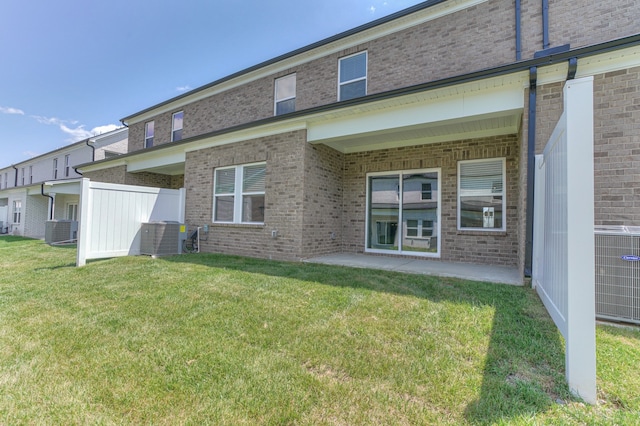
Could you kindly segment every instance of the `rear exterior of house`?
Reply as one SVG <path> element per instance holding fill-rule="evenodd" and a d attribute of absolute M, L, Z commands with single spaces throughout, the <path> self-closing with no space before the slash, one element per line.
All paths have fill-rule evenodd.
<path fill-rule="evenodd" d="M 79 200 L 79 180 L 81 176 L 75 168 L 78 164 L 102 160 L 126 153 L 128 146 L 128 129 L 123 128 L 74 143 L 14 165 L 0 169 L 0 226 L 2 232 L 34 238 L 45 238 L 46 222 L 51 219 L 77 221 Z"/>
<path fill-rule="evenodd" d="M 81 166 L 85 177 L 98 181 L 186 189 L 186 220 L 190 226 L 209 226 L 210 236 L 202 250 L 276 259 L 295 260 L 339 252 L 379 254 L 509 266 L 524 272 L 530 267 L 532 154 L 543 149 L 562 111 L 562 89 L 567 79 L 594 76 L 596 224 L 640 225 L 636 188 L 640 173 L 634 165 L 640 158 L 640 3 L 617 0 L 595 5 L 590 2 L 553 1 L 546 13 L 540 0 L 450 0 L 428 2 L 252 67 L 125 118 L 129 131 L 128 155 Z"/>

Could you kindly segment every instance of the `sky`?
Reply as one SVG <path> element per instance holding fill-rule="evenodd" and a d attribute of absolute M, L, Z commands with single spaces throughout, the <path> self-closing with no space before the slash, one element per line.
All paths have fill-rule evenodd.
<path fill-rule="evenodd" d="M 119 127 L 122 118 L 241 70 L 414 5 L 422 0 L 184 0 L 180 2 L 164 0 L 149 1 L 137 0 L 45 0 L 11 1 L 3 1 L 0 16 L 0 169 L 58 148 Z"/>

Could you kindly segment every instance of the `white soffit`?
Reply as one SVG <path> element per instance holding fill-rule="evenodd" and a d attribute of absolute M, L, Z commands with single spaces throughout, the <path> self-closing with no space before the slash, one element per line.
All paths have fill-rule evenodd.
<path fill-rule="evenodd" d="M 63 194 L 80 195 L 80 185 L 81 179 L 73 179 L 75 180 L 63 181 L 65 182 L 50 181 L 44 182 L 43 192 L 47 194 Z M 40 194 L 40 189 L 42 188 L 37 188 L 37 194 Z"/>
<path fill-rule="evenodd" d="M 361 106 L 321 117 L 312 118 L 308 122 L 307 138 L 309 143 L 323 143 L 345 153 L 415 144 L 440 142 L 471 138 L 518 133 L 524 106 L 524 94 L 520 78 L 516 78 L 509 84 L 502 86 L 498 83 L 501 79 L 488 80 L 421 93 Z"/>
<path fill-rule="evenodd" d="M 127 158 L 127 172 L 139 172 L 144 171 L 155 172 L 172 175 L 184 174 L 185 151 L 183 147 L 179 150 L 169 150 L 172 152 L 164 152 L 164 150 L 160 150 L 156 152 L 147 152 L 147 155 L 135 156 Z"/>

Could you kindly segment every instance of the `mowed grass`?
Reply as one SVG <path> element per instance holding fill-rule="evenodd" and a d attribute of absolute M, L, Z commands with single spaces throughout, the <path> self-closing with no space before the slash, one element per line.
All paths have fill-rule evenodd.
<path fill-rule="evenodd" d="M 564 382 L 564 355 L 562 339 L 533 291 L 527 288 L 387 272 L 203 254 L 164 258 L 134 257 L 95 261 L 82 268 L 74 268 L 75 247 L 50 247 L 40 241 L 0 236 L 0 424 L 299 424 L 303 425 L 508 424 L 640 424 L 640 335 L 639 331 L 599 326 L 597 330 L 599 405 L 590 407 L 571 397 Z"/>

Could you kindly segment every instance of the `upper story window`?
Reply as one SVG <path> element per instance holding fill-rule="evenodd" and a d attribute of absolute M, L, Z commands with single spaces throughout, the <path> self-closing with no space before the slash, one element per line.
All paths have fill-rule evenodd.
<path fill-rule="evenodd" d="M 25 169 L 23 166 L 21 169 L 21 185 L 25 185 Z"/>
<path fill-rule="evenodd" d="M 58 160 L 59 159 L 55 158 L 53 160 L 53 179 L 57 179 L 58 177 Z"/>
<path fill-rule="evenodd" d="M 506 185 L 505 180 L 505 166 L 506 162 L 504 158 L 494 158 L 496 159 L 459 161 L 458 166 L 458 229 L 465 230 L 506 230 L 506 199 L 504 189 Z"/>
<path fill-rule="evenodd" d="M 214 222 L 239 223 L 264 223 L 265 197 L 265 185 L 266 163 L 258 163 L 238 166 L 219 168 L 215 170 L 214 179 Z"/>
<path fill-rule="evenodd" d="M 8 188 L 8 174 L 9 173 L 5 172 L 4 177 L 4 188 Z"/>
<path fill-rule="evenodd" d="M 29 183 L 32 184 L 33 182 L 33 167 L 31 164 L 29 167 Z"/>
<path fill-rule="evenodd" d="M 145 139 L 144 146 L 145 148 L 149 148 L 153 146 L 154 142 L 154 121 L 150 121 L 145 123 Z"/>
<path fill-rule="evenodd" d="M 367 51 L 339 59 L 339 101 L 350 99 L 367 95 Z"/>
<path fill-rule="evenodd" d="M 289 113 L 295 111 L 296 91 L 296 75 L 295 73 L 276 79 L 275 82 L 275 93 L 274 97 L 275 101 L 274 111 L 275 115 L 279 115 Z"/>
<path fill-rule="evenodd" d="M 179 111 L 172 115 L 172 131 L 171 140 L 172 142 L 182 140 L 183 120 L 183 111 Z"/>
<path fill-rule="evenodd" d="M 64 159 L 64 175 L 65 177 L 69 177 L 70 173 L 70 156 L 71 155 L 67 154 Z"/>

